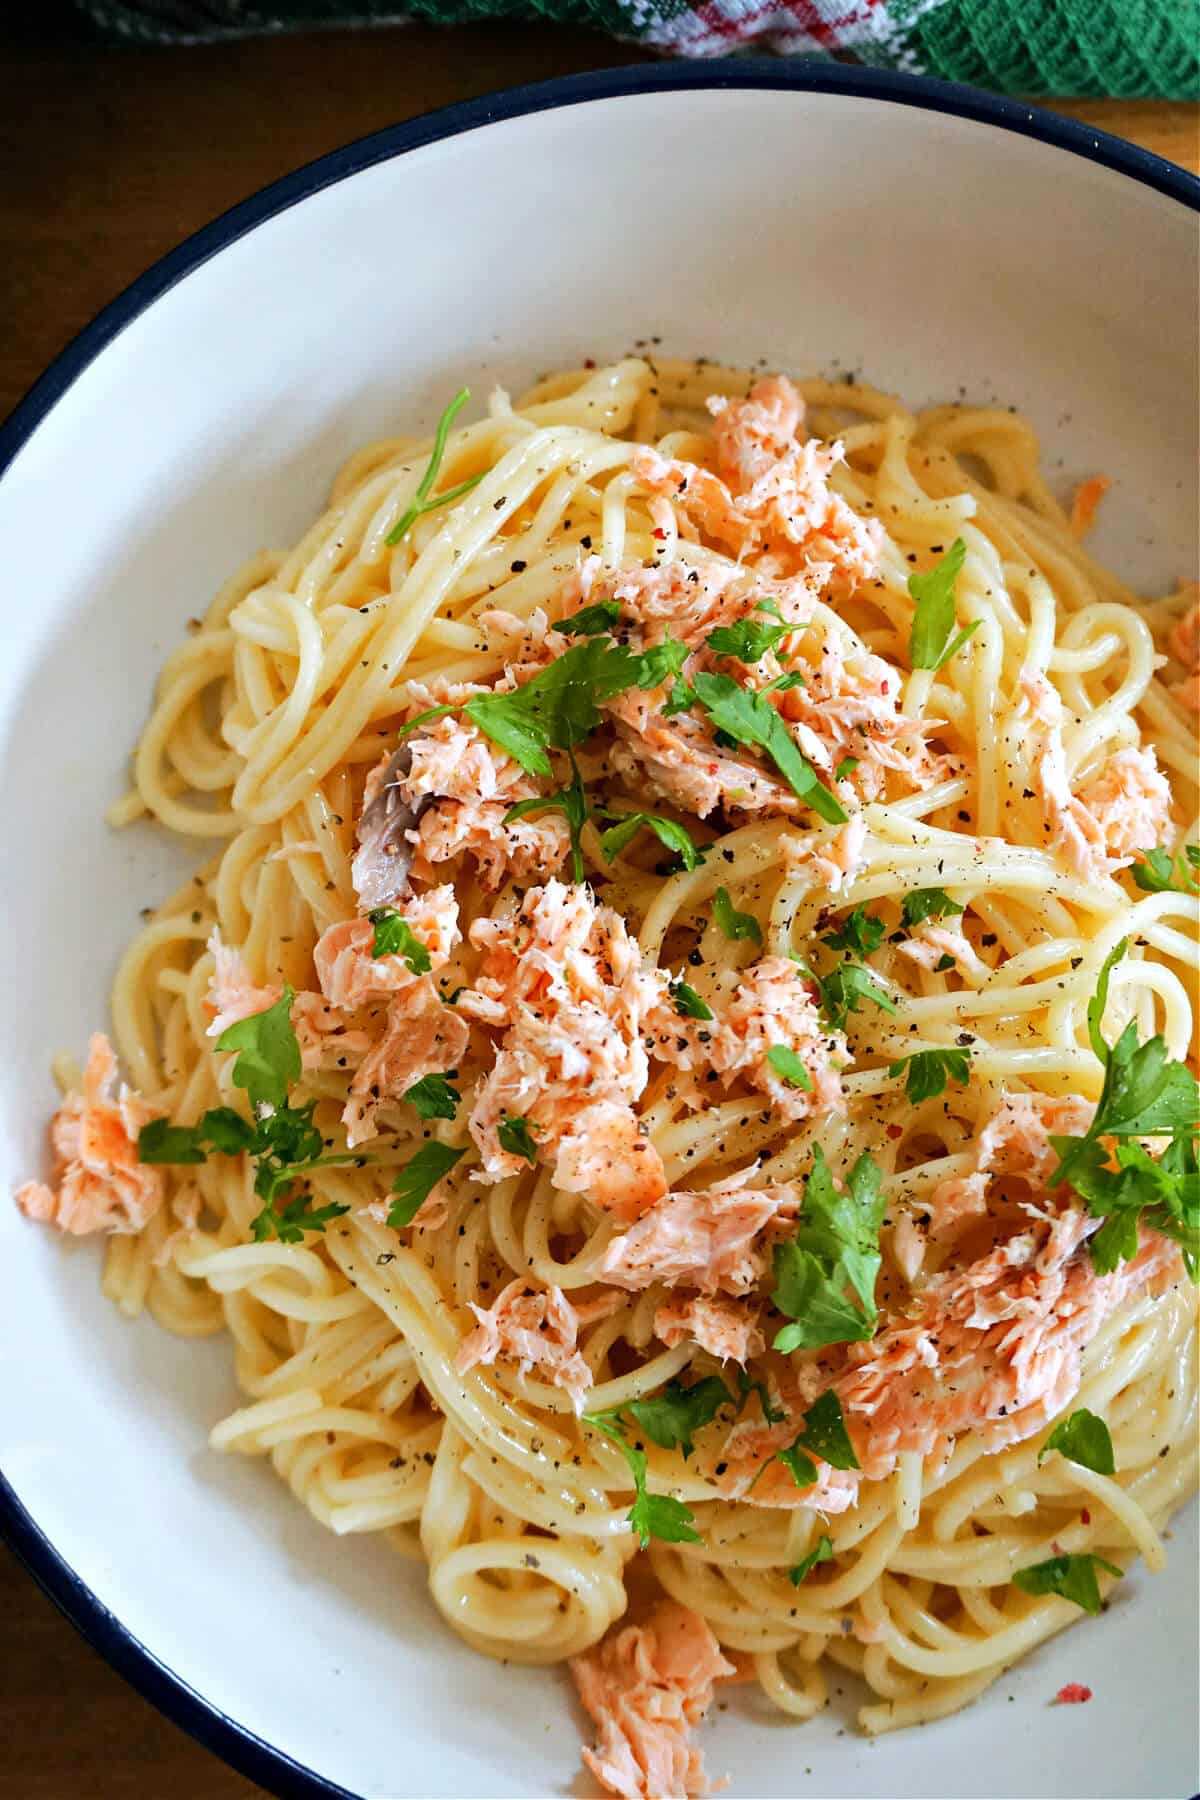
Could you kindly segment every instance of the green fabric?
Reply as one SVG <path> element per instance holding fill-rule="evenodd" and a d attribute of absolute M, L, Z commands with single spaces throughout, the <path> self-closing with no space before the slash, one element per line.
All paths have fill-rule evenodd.
<path fill-rule="evenodd" d="M 665 51 L 693 55 L 718 55 L 744 48 L 778 49 L 786 53 L 836 54 L 876 65 L 927 73 L 1001 92 L 1026 95 L 1200 98 L 1200 0 L 773 0 L 571 0 L 314 0 L 279 0 L 261 7 L 239 0 L 78 0 L 107 36 L 125 40 L 189 42 L 332 25 L 365 26 L 415 19 L 448 24 L 502 16 L 584 25 Z"/>

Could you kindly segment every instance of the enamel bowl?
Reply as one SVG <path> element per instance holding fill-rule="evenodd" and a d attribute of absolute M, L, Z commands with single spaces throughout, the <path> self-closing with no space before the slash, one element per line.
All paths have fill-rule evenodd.
<path fill-rule="evenodd" d="M 5 855 L 0 1074 L 0 1186 L 41 1167 L 53 1049 L 82 1050 L 140 906 L 166 895 L 186 864 L 152 826 L 113 836 L 103 825 L 161 662 L 222 579 L 259 546 L 288 544 L 318 512 L 337 465 L 362 442 L 433 418 L 458 385 L 522 384 L 540 371 L 659 339 L 674 351 L 812 372 L 852 368 L 918 402 L 968 397 L 1018 406 L 1036 421 L 1056 486 L 1102 470 L 1114 478 L 1096 550 L 1144 592 L 1196 571 L 1197 183 L 1145 153 L 1031 109 L 940 84 L 835 67 L 742 61 L 590 74 L 465 105 L 366 139 L 284 180 L 203 231 L 137 282 L 59 359 L 0 435 L 0 537 L 4 572 L 0 707 Z M 237 1402 L 227 1342 L 173 1340 L 148 1319 L 128 1324 L 100 1297 L 95 1246 L 62 1244 L 0 1203 L 0 1509 L 8 1536 L 45 1587 L 106 1656 L 183 1726 L 266 1787 L 285 1795 L 523 1796 L 581 1793 L 579 1716 L 563 1673 L 501 1667 L 466 1650 L 440 1622 L 417 1567 L 370 1538 L 336 1540 L 312 1521 L 264 1463 L 209 1452 L 208 1426 Z M 1197 1787 L 1195 1526 L 1175 1527 L 1168 1575 L 1128 1579 L 1108 1612 L 1041 1649 L 961 1716 L 871 1743 L 849 1733 L 850 1692 L 810 1725 L 790 1726 L 743 1688 L 702 1733 L 710 1768 L 742 1796 L 1185 1796 Z M 1068 1679 L 1095 1689 L 1089 1707 L 1049 1704 Z"/>

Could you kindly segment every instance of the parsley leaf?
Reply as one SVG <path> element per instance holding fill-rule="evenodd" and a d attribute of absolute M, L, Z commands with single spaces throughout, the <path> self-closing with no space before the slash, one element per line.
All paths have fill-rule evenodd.
<path fill-rule="evenodd" d="M 823 936 L 821 942 L 831 949 L 857 953 L 861 956 L 869 954 L 879 947 L 886 933 L 885 923 L 875 915 L 868 912 L 864 903 L 854 908 L 834 931 Z"/>
<path fill-rule="evenodd" d="M 588 637 L 573 645 L 538 674 L 512 692 L 475 695 L 465 703 L 464 713 L 528 772 L 547 777 L 553 773 L 546 750 L 553 747 L 567 750 L 586 739 L 600 722 L 600 704 L 636 685 L 644 668 L 628 650 L 604 637 Z"/>
<path fill-rule="evenodd" d="M 802 628 L 783 620 L 774 602 L 760 603 L 756 610 L 768 612 L 781 622 L 775 626 L 762 621 L 744 618 L 729 626 L 716 627 L 705 639 L 708 648 L 716 655 L 730 657 L 750 666 L 756 664 L 785 637 Z"/>
<path fill-rule="evenodd" d="M 825 1392 L 810 1406 L 800 1431 L 790 1446 L 776 1454 L 776 1458 L 789 1468 L 798 1486 L 805 1487 L 816 1481 L 819 1474 L 811 1457 L 818 1457 L 834 1468 L 846 1470 L 861 1468 L 846 1429 L 841 1403 L 831 1388 Z"/>
<path fill-rule="evenodd" d="M 434 435 L 434 449 L 412 499 L 382 542 L 395 545 L 414 527 L 421 513 L 432 513 L 437 506 L 448 506 L 451 500 L 460 500 L 485 478 L 480 475 L 471 475 L 470 481 L 461 481 L 457 487 L 430 500 L 430 493 L 446 453 L 446 437 L 459 413 L 471 397 L 470 387 L 461 387 L 439 419 Z"/>
<path fill-rule="evenodd" d="M 1013 1572 L 1013 1583 L 1025 1593 L 1035 1596 L 1054 1594 L 1071 1601 L 1089 1614 L 1100 1614 L 1102 1607 L 1096 1572 L 1099 1568 L 1119 1578 L 1124 1571 L 1101 1557 L 1086 1553 L 1057 1555 L 1031 1567 Z"/>
<path fill-rule="evenodd" d="M 296 1196 L 277 1208 L 274 1199 L 270 1199 L 251 1222 L 251 1230 L 254 1241 L 261 1242 L 273 1237 L 286 1244 L 300 1243 L 307 1231 L 324 1231 L 330 1222 L 350 1210 L 348 1206 L 334 1203 L 314 1209 L 311 1194 L 305 1193 Z"/>
<path fill-rule="evenodd" d="M 863 965 L 847 960 L 839 964 L 825 977 L 812 976 L 819 990 L 821 1006 L 832 1030 L 843 1030 L 850 1014 L 859 1010 L 861 1003 L 868 1001 L 891 1015 L 896 1013 L 897 1007 L 876 980 L 872 971 Z"/>
<path fill-rule="evenodd" d="M 1110 1432 L 1105 1422 L 1087 1408 L 1079 1408 L 1056 1426 L 1039 1452 L 1037 1460 L 1039 1466 L 1051 1452 L 1057 1451 L 1070 1460 L 1101 1475 L 1110 1476 L 1115 1473 L 1115 1460 Z"/>
<path fill-rule="evenodd" d="M 787 1413 L 773 1405 L 765 1382 L 761 1380 L 751 1380 L 743 1367 L 738 1370 L 739 1391 L 738 1395 L 739 1401 L 738 1415 L 739 1417 L 752 1393 L 758 1395 L 764 1421 L 769 1424 L 782 1422 Z"/>
<path fill-rule="evenodd" d="M 1200 1120 L 1200 1087 L 1185 1065 L 1170 1060 L 1161 1034 L 1140 1045 L 1135 1022 L 1130 1022 L 1111 1049 L 1101 1033 L 1112 971 L 1127 951 L 1127 940 L 1121 940 L 1106 959 L 1087 1010 L 1089 1039 L 1105 1070 L 1104 1083 L 1092 1122 L 1084 1137 L 1051 1137 L 1060 1161 L 1050 1183 L 1068 1181 L 1103 1225 L 1088 1242 L 1095 1269 L 1105 1274 L 1137 1252 L 1139 1221 L 1179 1241 L 1192 1279 L 1200 1272 L 1200 1184 L 1195 1133 Z M 1155 1160 L 1139 1143 L 1119 1141 L 1112 1157 L 1098 1140 L 1109 1138 L 1124 1140 L 1167 1135 L 1173 1140 L 1162 1156 Z"/>
<path fill-rule="evenodd" d="M 573 774 L 572 783 L 567 787 L 545 796 L 536 796 L 514 803 L 503 816 L 502 824 L 506 826 L 523 817 L 548 811 L 560 811 L 567 820 L 570 837 L 574 881 L 581 884 L 586 877 L 581 841 L 582 830 L 590 815 L 586 792 L 572 753 L 570 753 Z"/>
<path fill-rule="evenodd" d="M 670 717 L 676 714 L 690 710 L 697 702 L 697 697 L 693 689 L 684 681 L 677 677 L 674 681 L 669 695 L 663 704 L 662 710 L 665 717 Z"/>
<path fill-rule="evenodd" d="M 691 652 L 686 643 L 668 636 L 660 644 L 640 653 L 626 652 L 633 674 L 632 684 L 644 691 L 649 691 L 670 680 L 674 685 L 678 680 L 683 666 Z"/>
<path fill-rule="evenodd" d="M 611 862 L 624 850 L 643 827 L 650 829 L 664 846 L 678 855 L 688 871 L 694 870 L 703 859 L 704 852 L 698 848 L 685 828 L 677 822 L 661 816 L 643 812 L 623 815 L 606 811 L 605 816 L 617 822 L 600 834 L 601 849 L 607 861 Z"/>
<path fill-rule="evenodd" d="M 758 921 L 751 913 L 736 911 L 727 889 L 721 885 L 713 895 L 713 915 L 715 923 L 724 935 L 731 940 L 749 939 L 761 945 L 762 933 Z"/>
<path fill-rule="evenodd" d="M 138 1138 L 138 1161 L 144 1164 L 200 1164 L 206 1160 L 203 1126 L 186 1127 L 173 1125 L 167 1118 L 156 1118 L 141 1128 Z"/>
<path fill-rule="evenodd" d="M 935 1049 L 919 1052 L 896 1060 L 889 1065 L 888 1073 L 895 1077 L 907 1068 L 905 1095 L 915 1104 L 940 1095 L 945 1089 L 949 1079 L 966 1087 L 970 1078 L 970 1053 L 960 1049 Z"/>
<path fill-rule="evenodd" d="M 606 1413 L 583 1414 L 582 1418 L 618 1446 L 630 1469 L 635 1489 L 635 1500 L 627 1516 L 628 1523 L 637 1532 L 641 1549 L 646 1549 L 652 1536 L 670 1542 L 703 1542 L 701 1536 L 694 1528 L 694 1515 L 683 1503 L 669 1496 L 649 1494 L 646 1483 L 647 1461 L 645 1452 L 628 1442 L 619 1424 L 619 1410 Z"/>
<path fill-rule="evenodd" d="M 301 1055 L 290 1017 L 295 991 L 287 985 L 278 1001 L 265 1011 L 236 1022 L 219 1037 L 216 1044 L 218 1051 L 238 1051 L 232 1072 L 233 1083 L 245 1090 L 252 1105 L 280 1107 L 285 1104 L 288 1086 L 301 1075 Z"/>
<path fill-rule="evenodd" d="M 1195 845 L 1188 845 L 1175 856 L 1163 848 L 1146 849 L 1138 853 L 1143 860 L 1132 865 L 1130 872 L 1137 887 L 1148 892 L 1174 891 L 1192 895 L 1200 893 L 1200 882 L 1192 872 L 1200 863 L 1200 849 Z"/>
<path fill-rule="evenodd" d="M 533 1128 L 526 1118 L 502 1114 L 497 1129 L 497 1134 L 501 1147 L 507 1152 L 523 1158 L 531 1164 L 537 1164 L 537 1148 L 533 1134 Z"/>
<path fill-rule="evenodd" d="M 570 616 L 553 624 L 552 629 L 566 636 L 596 636 L 610 633 L 620 618 L 620 603 L 615 600 L 605 600 L 586 606 Z"/>
<path fill-rule="evenodd" d="M 764 749 L 795 793 L 820 817 L 830 823 L 844 823 L 848 816 L 835 795 L 820 782 L 814 769 L 800 751 L 785 721 L 766 698 L 740 686 L 732 677 L 702 671 L 693 676 L 693 690 L 716 727 L 735 742 Z"/>
<path fill-rule="evenodd" d="M 910 660 L 913 668 L 937 671 L 956 653 L 978 627 L 980 621 L 975 620 L 950 641 L 955 622 L 954 585 L 965 561 L 966 545 L 962 538 L 956 538 L 949 550 L 928 572 L 909 576 L 908 590 L 916 605 L 910 636 Z"/>
<path fill-rule="evenodd" d="M 793 1586 L 799 1587 L 814 1567 L 832 1559 L 834 1554 L 831 1539 L 823 1533 L 818 1539 L 816 1546 L 789 1571 L 789 1578 Z"/>
<path fill-rule="evenodd" d="M 904 927 L 911 928 L 926 920 L 936 920 L 946 916 L 962 915 L 964 908 L 950 899 L 942 888 L 929 888 L 910 892 L 903 897 L 901 912 L 901 922 Z"/>
<path fill-rule="evenodd" d="M 714 1017 L 713 1011 L 691 985 L 681 978 L 672 983 L 670 992 L 675 1010 L 680 1016 L 693 1018 L 702 1021 L 711 1021 Z"/>
<path fill-rule="evenodd" d="M 788 1468 L 798 1488 L 805 1488 L 814 1484 L 818 1478 L 818 1473 L 815 1463 L 798 1447 L 798 1443 L 794 1443 L 776 1453 L 775 1459 Z"/>
<path fill-rule="evenodd" d="M 450 1076 L 439 1074 L 427 1074 L 407 1089 L 402 1096 L 415 1107 L 420 1117 L 424 1119 L 454 1119 L 462 1094 L 450 1084 L 455 1072 L 451 1072 Z"/>
<path fill-rule="evenodd" d="M 424 1145 L 395 1177 L 392 1190 L 394 1196 L 387 1219 L 388 1226 L 400 1229 L 410 1224 L 424 1202 L 465 1153 L 463 1148 L 455 1149 L 435 1140 Z"/>
<path fill-rule="evenodd" d="M 256 1125 L 230 1107 L 219 1107 L 205 1112 L 198 1128 L 207 1139 L 213 1150 L 226 1155 L 233 1155 L 256 1149 L 260 1132 L 265 1121 Z"/>
<path fill-rule="evenodd" d="M 468 388 L 463 387 L 454 397 L 441 415 L 436 430 L 430 460 L 411 503 L 384 540 L 389 545 L 398 544 L 422 514 L 456 500 L 483 480 L 482 473 L 463 482 L 432 500 L 428 498 L 444 457 L 447 435 L 454 419 L 470 397 Z"/>
<path fill-rule="evenodd" d="M 812 1092 L 812 1082 L 806 1067 L 797 1053 L 788 1046 L 774 1045 L 768 1049 L 766 1059 L 771 1068 L 789 1085 L 796 1087 L 806 1092 Z"/>
<path fill-rule="evenodd" d="M 834 779 L 837 783 L 848 778 L 860 764 L 860 759 L 850 756 L 846 756 L 838 764 L 834 772 Z"/>
<path fill-rule="evenodd" d="M 877 1318 L 874 1289 L 881 1262 L 878 1239 L 886 1205 L 880 1170 L 867 1153 L 860 1157 L 850 1172 L 845 1193 L 836 1188 L 823 1154 L 817 1145 L 806 1182 L 802 1214 L 794 1237 L 775 1246 L 773 1263 L 774 1289 L 771 1298 L 777 1309 L 794 1322 L 781 1328 L 772 1347 L 784 1353 L 871 1338 Z"/>
<path fill-rule="evenodd" d="M 659 1395 L 630 1402 L 626 1409 L 654 1443 L 665 1449 L 680 1448 L 685 1459 L 693 1453 L 693 1434 L 711 1422 L 721 1408 L 732 1403 L 732 1397 L 724 1382 L 712 1375 L 687 1388 L 673 1379 Z"/>
<path fill-rule="evenodd" d="M 408 922 L 393 907 L 385 906 L 373 910 L 367 915 L 374 928 L 371 957 L 377 959 L 387 955 L 401 955 L 411 973 L 418 975 L 428 973 L 432 966 L 431 955 L 426 945 L 416 936 Z"/>

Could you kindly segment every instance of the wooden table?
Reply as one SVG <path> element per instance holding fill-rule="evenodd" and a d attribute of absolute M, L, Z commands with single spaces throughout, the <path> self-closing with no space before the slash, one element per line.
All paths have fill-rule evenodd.
<path fill-rule="evenodd" d="M 439 105 L 523 81 L 644 59 L 643 52 L 588 34 L 506 23 L 441 31 L 425 28 L 279 39 L 194 49 L 113 51 L 70 39 L 69 10 L 49 5 L 19 40 L 0 48 L 0 271 L 0 417 L 73 334 L 155 258 L 228 206 L 294 167 L 348 140 Z M 199 1748 L 143 1701 L 83 1643 L 6 1551 L 0 1555 L 0 1792 L 37 1800 L 252 1800 L 263 1792 Z M 1200 108 L 1137 102 L 1062 102 L 1054 106 L 1200 172 Z"/>

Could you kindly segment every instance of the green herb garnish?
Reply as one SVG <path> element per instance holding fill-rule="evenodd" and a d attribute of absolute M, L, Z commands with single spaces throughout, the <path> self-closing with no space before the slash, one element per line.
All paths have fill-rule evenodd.
<path fill-rule="evenodd" d="M 937 671 L 954 655 L 978 628 L 980 621 L 976 619 L 951 639 L 955 623 L 954 584 L 965 560 L 966 546 L 962 538 L 956 538 L 949 551 L 927 573 L 909 576 L 908 591 L 916 604 L 910 637 L 910 660 L 913 668 Z"/>
<path fill-rule="evenodd" d="M 831 949 L 849 952 L 864 956 L 878 949 L 886 933 L 886 927 L 883 921 L 873 914 L 868 912 L 865 905 L 861 904 L 854 908 L 834 931 L 823 936 L 821 942 Z"/>
<path fill-rule="evenodd" d="M 532 1165 L 537 1162 L 537 1148 L 533 1134 L 534 1129 L 529 1120 L 523 1117 L 502 1114 L 497 1129 L 498 1142 L 505 1151 L 524 1159 Z"/>
<path fill-rule="evenodd" d="M 762 933 L 758 921 L 752 914 L 735 910 L 727 889 L 721 885 L 713 895 L 713 918 L 721 932 L 730 940 L 749 939 L 761 945 Z"/>
<path fill-rule="evenodd" d="M 681 978 L 672 982 L 670 992 L 675 1011 L 681 1016 L 710 1022 L 714 1017 L 713 1011 L 691 985 Z"/>
<path fill-rule="evenodd" d="M 424 1119 L 454 1119 L 462 1094 L 450 1084 L 454 1073 L 449 1076 L 441 1074 L 427 1074 L 406 1090 L 403 1097 L 415 1107 L 420 1117 Z"/>
<path fill-rule="evenodd" d="M 623 815 L 607 812 L 604 816 L 617 821 L 600 835 L 601 849 L 607 861 L 611 862 L 624 851 L 642 828 L 650 829 L 664 846 L 679 856 L 688 872 L 694 870 L 703 859 L 704 852 L 698 848 L 685 828 L 674 820 L 646 812 Z"/>
<path fill-rule="evenodd" d="M 789 1578 L 793 1586 L 799 1587 L 814 1567 L 833 1558 L 833 1548 L 831 1540 L 827 1535 L 822 1534 L 818 1539 L 816 1546 L 789 1571 Z"/>
<path fill-rule="evenodd" d="M 1130 872 L 1137 888 L 1150 892 L 1174 891 L 1190 895 L 1200 894 L 1200 880 L 1196 877 L 1200 868 L 1200 846 L 1189 844 L 1175 855 L 1161 847 L 1139 851 L 1140 860 L 1132 865 Z"/>
<path fill-rule="evenodd" d="M 946 916 L 962 915 L 964 908 L 955 902 L 940 888 L 928 888 L 910 892 L 904 896 L 901 909 L 901 924 L 910 929 L 927 920 L 936 920 Z"/>
<path fill-rule="evenodd" d="M 1089 1553 L 1058 1555 L 1013 1574 L 1013 1583 L 1025 1593 L 1035 1596 L 1054 1594 L 1071 1601 L 1089 1614 L 1100 1614 L 1102 1607 L 1096 1572 L 1100 1568 L 1119 1579 L 1123 1570 L 1104 1559 Z"/>
<path fill-rule="evenodd" d="M 370 954 L 374 960 L 389 955 L 400 955 L 412 974 L 421 975 L 429 972 L 432 967 L 431 955 L 426 945 L 416 935 L 409 924 L 394 907 L 384 906 L 371 911 L 367 917 L 375 930 Z"/>
<path fill-rule="evenodd" d="M 766 1059 L 769 1065 L 787 1084 L 806 1092 L 812 1092 L 812 1080 L 805 1065 L 797 1053 L 788 1046 L 774 1045 L 768 1049 Z"/>
<path fill-rule="evenodd" d="M 861 1004 L 868 1001 L 891 1015 L 896 1013 L 897 1007 L 879 984 L 871 970 L 863 965 L 847 960 L 839 964 L 825 977 L 809 976 L 818 986 L 821 1007 L 832 1030 L 843 1030 L 850 1014 L 859 1010 Z"/>
<path fill-rule="evenodd" d="M 830 823 L 844 823 L 848 816 L 837 797 L 821 783 L 814 769 L 800 751 L 784 720 L 766 698 L 740 686 L 732 677 L 701 671 L 693 677 L 692 690 L 717 729 L 736 743 L 763 749 L 794 791 L 818 816 Z"/>
<path fill-rule="evenodd" d="M 454 397 L 442 413 L 436 428 L 430 460 L 411 503 L 384 540 L 390 547 L 398 544 L 421 515 L 459 499 L 484 479 L 482 474 L 469 478 L 450 490 L 431 499 L 429 495 L 438 475 L 444 457 L 447 437 L 452 422 L 470 398 L 469 390 L 464 386 Z"/>
<path fill-rule="evenodd" d="M 888 1073 L 894 1077 L 907 1069 L 905 1096 L 915 1104 L 940 1095 L 951 1080 L 964 1087 L 970 1080 L 970 1053 L 961 1049 L 935 1049 L 913 1053 L 889 1064 Z"/>
<path fill-rule="evenodd" d="M 829 1344 L 869 1340 L 878 1317 L 874 1292 L 880 1266 L 879 1233 L 886 1205 L 880 1170 L 868 1154 L 862 1155 L 850 1170 L 845 1193 L 837 1189 L 820 1147 L 814 1147 L 812 1168 L 807 1178 L 800 1220 L 794 1237 L 776 1245 L 773 1262 L 774 1287 L 771 1297 L 776 1308 L 792 1321 L 777 1333 L 772 1347 L 783 1353 L 820 1348 Z"/>
<path fill-rule="evenodd" d="M 1112 1476 L 1115 1472 L 1115 1460 L 1110 1432 L 1105 1422 L 1087 1408 L 1079 1408 L 1056 1426 L 1039 1452 L 1037 1460 L 1039 1466 L 1051 1452 L 1057 1451 L 1067 1459 L 1104 1476 Z"/>
<path fill-rule="evenodd" d="M 453 1168 L 465 1153 L 464 1148 L 454 1149 L 435 1140 L 424 1145 L 395 1177 L 392 1190 L 394 1196 L 386 1222 L 391 1228 L 400 1229 L 410 1224 L 422 1205 L 437 1185 Z"/>
<path fill-rule="evenodd" d="M 647 1486 L 647 1460 L 645 1452 L 627 1441 L 619 1421 L 619 1409 L 604 1413 L 582 1415 L 583 1421 L 598 1430 L 619 1448 L 631 1471 L 635 1492 L 635 1500 L 627 1516 L 628 1522 L 637 1534 L 641 1548 L 645 1550 L 652 1536 L 670 1542 L 702 1542 L 700 1535 L 694 1528 L 694 1514 L 681 1502 L 673 1497 L 649 1493 Z"/>
<path fill-rule="evenodd" d="M 553 624 L 552 629 L 564 635 L 589 637 L 610 634 L 620 618 L 620 603 L 615 600 L 607 600 L 594 603 L 584 607 L 570 616 Z"/>
<path fill-rule="evenodd" d="M 776 1459 L 789 1468 L 798 1487 L 810 1487 L 818 1478 L 818 1472 L 812 1458 L 816 1456 L 838 1470 L 858 1470 L 860 1466 L 846 1428 L 841 1403 L 831 1388 L 821 1395 L 809 1409 L 801 1430 L 790 1446 L 776 1453 Z"/>

